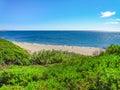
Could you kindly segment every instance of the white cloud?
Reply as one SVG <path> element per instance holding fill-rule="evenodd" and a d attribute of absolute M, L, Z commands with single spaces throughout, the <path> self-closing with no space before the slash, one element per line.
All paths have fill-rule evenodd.
<path fill-rule="evenodd" d="M 106 12 L 101 12 L 101 17 L 103 18 L 112 16 L 116 14 L 116 12 L 114 11 L 104 11 Z"/>
<path fill-rule="evenodd" d="M 120 21 L 119 17 L 117 20 L 116 18 L 116 21 Z"/>
<path fill-rule="evenodd" d="M 104 23 L 107 24 L 119 24 L 119 22 L 115 21 L 110 22 Z"/>

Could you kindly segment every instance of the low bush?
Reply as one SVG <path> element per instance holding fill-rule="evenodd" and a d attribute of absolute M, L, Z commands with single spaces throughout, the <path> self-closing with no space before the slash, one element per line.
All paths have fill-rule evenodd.
<path fill-rule="evenodd" d="M 29 56 L 30 56 L 28 53 L 18 46 L 13 44 L 13 43 L 3 39 L 0 39 L 0 64 L 11 64 L 22 65 L 26 65 L 30 64 L 29 60 Z"/>
<path fill-rule="evenodd" d="M 100 90 L 98 89 L 105 90 L 116 90 L 120 89 L 119 75 L 120 75 L 119 69 L 120 67 L 120 56 L 116 55 L 103 55 L 105 56 L 95 57 L 87 57 L 81 56 L 77 59 L 68 61 L 62 62 L 58 64 L 54 64 L 47 67 L 39 66 L 15 66 L 9 67 L 9 68 L 2 71 L 0 71 L 0 82 L 2 87 L 0 88 L 5 88 L 7 89 L 8 87 L 13 88 L 16 90 L 19 88 L 22 90 L 54 90 L 52 89 L 59 90 Z"/>
<path fill-rule="evenodd" d="M 113 54 L 120 55 L 120 45 L 115 45 L 113 44 L 109 46 L 106 51 L 107 54 Z"/>
<path fill-rule="evenodd" d="M 67 90 L 101 90 L 116 90 L 120 89 L 119 75 L 120 75 L 119 69 L 120 67 L 120 58 L 119 56 L 111 55 L 107 55 L 109 56 L 93 57 L 88 57 L 87 59 L 83 57 L 81 59 L 70 62 L 63 63 L 58 65 L 54 65 L 54 66 L 48 68 L 48 70 L 43 73 L 42 79 L 44 82 L 45 86 L 49 89 L 62 90 L 60 89 Z"/>
<path fill-rule="evenodd" d="M 64 51 L 59 51 L 55 50 L 49 51 L 51 50 L 45 51 L 44 50 L 33 54 L 31 59 L 31 63 L 33 64 L 37 64 L 42 65 L 49 64 L 60 63 L 64 61 L 67 61 L 72 60 L 78 57 L 79 57 L 81 56 L 73 53 L 69 53 Z"/>
<path fill-rule="evenodd" d="M 15 66 L 15 65 L 7 67 L 3 67 L 1 71 L 0 72 L 0 90 L 119 90 L 120 88 L 120 46 L 116 45 L 112 45 L 105 51 L 107 52 L 103 53 L 99 56 L 81 56 L 77 54 L 59 51 L 54 51 L 56 50 L 50 51 L 43 51 L 36 53 L 32 55 L 30 60 L 28 60 L 31 65 L 31 66 Z M 44 66 L 44 65 L 49 64 L 48 66 Z M 33 64 L 35 65 L 32 66 L 32 63 Z M 25 62 L 24 65 L 26 65 Z"/>
<path fill-rule="evenodd" d="M 7 85 L 12 85 L 16 86 L 17 85 L 22 86 L 26 86 L 29 85 L 27 84 L 31 82 L 35 82 L 39 81 L 42 76 L 43 71 L 45 71 L 45 67 L 39 66 L 12 66 L 7 69 L 0 71 L 0 86 Z"/>

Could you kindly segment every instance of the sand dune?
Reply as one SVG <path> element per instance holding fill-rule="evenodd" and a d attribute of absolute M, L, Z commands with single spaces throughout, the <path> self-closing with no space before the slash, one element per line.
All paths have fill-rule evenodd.
<path fill-rule="evenodd" d="M 15 44 L 26 50 L 31 54 L 34 54 L 32 53 L 37 52 L 43 50 L 54 50 L 52 49 L 57 50 L 72 52 L 83 55 L 87 55 L 94 56 L 99 55 L 100 51 L 101 52 L 106 50 L 102 48 L 86 47 L 73 46 L 59 45 L 53 45 L 39 44 L 33 43 L 19 42 L 12 42 Z"/>

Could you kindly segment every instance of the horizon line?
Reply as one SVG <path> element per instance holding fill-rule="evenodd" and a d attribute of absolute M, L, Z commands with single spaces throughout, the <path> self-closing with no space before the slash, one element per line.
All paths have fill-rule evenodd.
<path fill-rule="evenodd" d="M 80 30 L 76 29 L 75 30 L 73 29 L 74 30 L 70 29 L 64 29 L 66 30 L 62 29 L 56 29 L 58 30 L 54 29 L 1 29 L 0 31 L 89 31 L 93 32 L 91 31 L 96 32 L 120 32 L 120 30 L 109 30 L 105 29 L 107 30 L 94 29 L 78 29 Z"/>

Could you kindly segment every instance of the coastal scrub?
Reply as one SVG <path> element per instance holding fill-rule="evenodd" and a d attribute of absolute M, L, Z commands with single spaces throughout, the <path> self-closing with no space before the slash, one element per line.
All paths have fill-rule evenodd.
<path fill-rule="evenodd" d="M 30 56 L 27 52 L 18 46 L 9 41 L 2 39 L 0 39 L 0 64 L 11 64 L 22 65 L 26 65 L 30 64 L 29 60 L 29 56 Z"/>
<path fill-rule="evenodd" d="M 1 39 L 0 40 L 0 57 L 1 55 L 0 62 L 1 62 L 0 69 L 0 90 L 119 90 L 120 88 L 120 55 L 119 50 L 120 52 L 120 46 L 118 45 L 112 45 L 107 48 L 106 52 L 102 52 L 99 56 L 82 56 L 78 54 L 60 51 L 54 51 L 56 50 L 48 51 L 41 51 L 30 56 L 28 53 L 21 48 L 8 41 Z M 7 67 L 3 67 L 6 66 L 2 64 L 7 64 Z M 27 67 L 26 65 L 30 64 Z M 21 66 L 22 65 L 23 65 L 25 66 Z"/>

